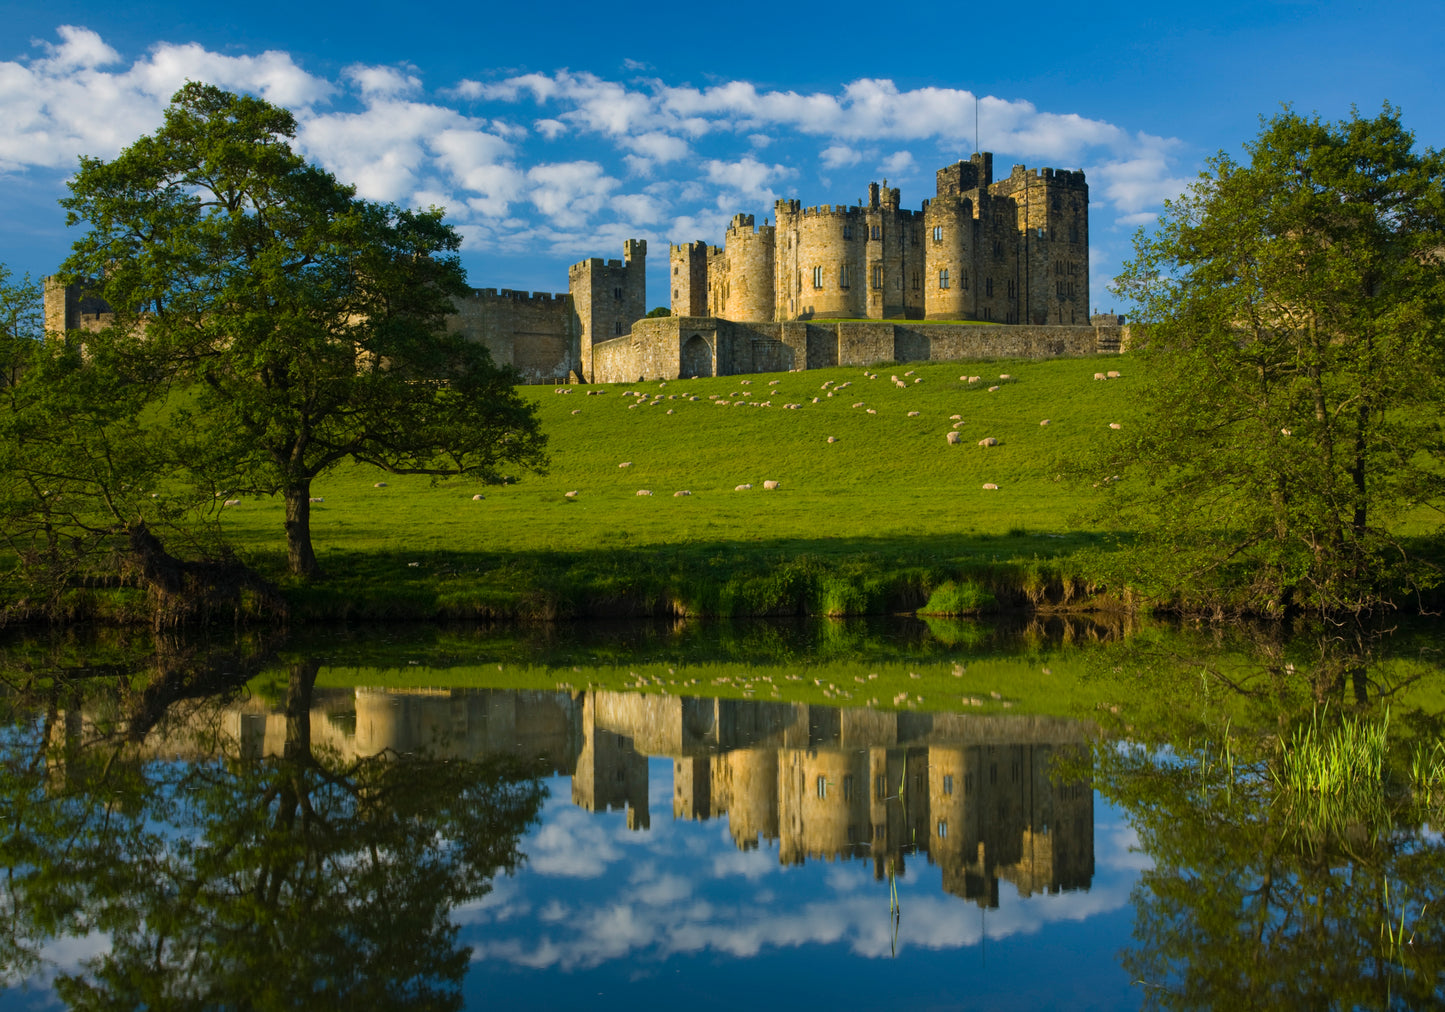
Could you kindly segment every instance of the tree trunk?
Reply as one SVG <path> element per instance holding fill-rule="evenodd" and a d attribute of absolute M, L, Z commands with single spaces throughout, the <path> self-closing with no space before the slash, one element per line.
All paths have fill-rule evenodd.
<path fill-rule="evenodd" d="M 311 541 L 310 524 L 310 479 L 285 490 L 286 519 L 285 524 L 287 542 L 289 571 L 293 574 L 309 578 L 319 574 L 319 569 Z"/>

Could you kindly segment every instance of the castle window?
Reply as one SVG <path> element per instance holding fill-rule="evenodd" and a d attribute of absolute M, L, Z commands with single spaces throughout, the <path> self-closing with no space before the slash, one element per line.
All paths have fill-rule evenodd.
<path fill-rule="evenodd" d="M 843 240 L 851 240 L 853 237 L 853 230 L 851 224 L 843 224 Z"/>
<path fill-rule="evenodd" d="M 967 271 L 961 273 L 960 286 L 962 289 L 967 290 L 969 286 L 969 281 Z"/>
<path fill-rule="evenodd" d="M 992 285 L 992 278 L 986 278 L 985 287 L 985 295 L 988 297 L 992 297 L 993 292 Z"/>
<path fill-rule="evenodd" d="M 873 826 L 873 831 L 874 839 L 877 840 L 882 841 L 886 839 L 886 824 L 880 823 Z"/>
<path fill-rule="evenodd" d="M 849 266 L 845 264 L 840 267 L 839 282 L 840 287 L 846 289 L 850 287 L 850 270 Z"/>
<path fill-rule="evenodd" d="M 823 285 L 823 269 L 820 265 L 813 268 L 813 287 L 816 289 L 822 289 Z"/>
<path fill-rule="evenodd" d="M 973 786 L 973 773 L 966 773 L 964 779 L 964 792 L 965 796 L 971 793 Z"/>
<path fill-rule="evenodd" d="M 937 823 L 937 835 L 939 839 L 944 839 L 947 837 L 948 827 L 946 820 L 942 820 Z"/>
<path fill-rule="evenodd" d="M 614 323 L 614 333 L 617 335 L 621 335 L 623 332 L 623 326 L 620 320 Z"/>
<path fill-rule="evenodd" d="M 679 290 L 674 288 L 672 297 L 674 302 L 678 301 L 680 296 L 679 295 Z"/>
<path fill-rule="evenodd" d="M 614 288 L 614 299 L 620 301 L 623 296 L 623 291 L 621 287 L 617 288 Z"/>
<path fill-rule="evenodd" d="M 882 233 L 881 225 L 875 225 L 877 224 L 871 226 L 871 239 L 876 241 L 881 240 L 882 236 L 881 231 Z"/>
<path fill-rule="evenodd" d="M 675 267 L 674 268 L 673 273 L 676 277 L 679 273 L 679 268 Z"/>
<path fill-rule="evenodd" d="M 875 264 L 872 269 L 872 288 L 877 289 L 882 289 L 883 285 L 883 268 L 881 264 Z"/>
<path fill-rule="evenodd" d="M 1007 297 L 1011 299 L 1015 296 L 1015 280 L 1009 279 L 1006 286 L 1007 290 Z"/>
<path fill-rule="evenodd" d="M 933 230 L 933 240 L 936 242 L 941 242 L 943 237 L 943 230 L 942 226 L 935 226 Z"/>
<path fill-rule="evenodd" d="M 1002 257 L 1004 254 L 1004 245 L 1002 239 L 995 239 L 993 245 L 994 253 L 996 257 Z"/>
<path fill-rule="evenodd" d="M 916 271 L 912 273 L 911 281 L 913 290 L 919 290 L 920 286 L 919 276 Z"/>
<path fill-rule="evenodd" d="M 885 800 L 887 793 L 887 784 L 885 775 L 879 774 L 875 780 L 875 788 L 876 800 Z"/>
<path fill-rule="evenodd" d="M 843 779 L 843 792 L 844 800 L 852 800 L 854 795 L 854 777 L 851 775 L 845 775 Z"/>
<path fill-rule="evenodd" d="M 953 778 L 952 774 L 944 774 L 942 786 L 944 795 L 951 795 L 953 792 Z"/>
<path fill-rule="evenodd" d="M 827 781 L 825 777 L 820 776 L 816 778 L 816 794 L 819 799 L 826 799 L 827 793 Z"/>
<path fill-rule="evenodd" d="M 947 290 L 950 286 L 949 273 L 948 269 L 942 269 L 939 271 L 938 286 L 940 290 Z"/>
<path fill-rule="evenodd" d="M 1078 236 L 1078 229 L 1076 225 L 1070 227 L 1070 242 L 1076 243 L 1079 241 Z"/>

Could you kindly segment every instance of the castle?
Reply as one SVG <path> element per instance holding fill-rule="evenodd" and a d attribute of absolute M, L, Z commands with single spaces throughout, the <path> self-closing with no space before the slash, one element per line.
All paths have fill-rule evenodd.
<path fill-rule="evenodd" d="M 477 289 L 459 301 L 447 327 L 487 346 L 496 362 L 514 367 L 526 383 L 621 382 L 909 361 L 1005 357 L 1042 358 L 1120 351 L 1128 337 L 1121 317 L 1088 315 L 1088 189 L 1083 172 L 1015 167 L 1007 178 L 994 181 L 992 154 L 980 153 L 936 171 L 936 192 L 917 212 L 900 207 L 900 190 L 870 183 L 867 203 L 803 208 L 797 200 L 776 200 L 774 223 L 756 227 L 754 215 L 736 214 L 719 248 L 701 241 L 669 246 L 671 317 L 646 318 L 646 240 L 626 239 L 621 260 L 590 258 L 569 267 L 567 293 Z M 45 279 L 46 330 L 100 330 L 110 322 L 109 306 Z"/>

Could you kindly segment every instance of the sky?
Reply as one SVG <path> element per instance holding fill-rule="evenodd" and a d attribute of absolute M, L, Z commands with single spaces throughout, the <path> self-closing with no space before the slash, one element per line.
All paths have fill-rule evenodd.
<path fill-rule="evenodd" d="M 296 149 L 372 199 L 410 207 L 441 206 L 463 237 L 462 260 L 474 287 L 566 291 L 566 267 L 587 257 L 621 258 L 624 238 L 648 240 L 648 305 L 667 305 L 667 244 L 703 240 L 718 245 L 734 213 L 770 219 L 775 199 L 796 197 L 805 205 L 856 203 L 874 180 L 901 188 L 903 207 L 916 209 L 934 193 L 934 169 L 966 157 L 978 147 L 993 152 L 996 176 L 1013 164 L 1085 170 L 1090 188 L 1091 296 L 1095 309 L 1126 308 L 1107 290 L 1143 227 L 1222 150 L 1235 156 L 1283 104 L 1331 121 L 1395 104 L 1422 149 L 1445 147 L 1445 10 L 1438 0 L 1400 0 L 1385 18 L 1374 5 L 1286 0 L 1163 5 L 1033 2 L 1022 8 L 863 5 L 848 0 L 798 9 L 746 0 L 725 5 L 481 4 L 396 3 L 199 5 L 166 0 L 122 6 L 60 0 L 11 0 L 0 37 L 0 265 L 37 277 L 53 272 L 78 236 L 57 204 L 80 155 L 108 158 L 158 126 L 168 98 L 188 79 L 255 94 L 296 113 Z"/>

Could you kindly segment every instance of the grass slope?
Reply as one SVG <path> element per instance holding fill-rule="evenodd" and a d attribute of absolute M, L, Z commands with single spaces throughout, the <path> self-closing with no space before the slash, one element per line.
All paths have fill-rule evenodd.
<path fill-rule="evenodd" d="M 672 595 L 676 610 L 734 614 L 788 611 L 786 586 L 728 601 L 725 586 L 689 592 L 680 585 L 710 572 L 726 582 L 803 559 L 805 583 L 819 566 L 853 587 L 869 573 L 924 569 L 908 588 L 881 586 L 865 601 L 841 602 L 833 611 L 875 610 L 881 602 L 926 597 L 940 581 L 1014 560 L 1056 557 L 1096 542 L 1098 530 L 1074 525 L 1090 494 L 1059 478 L 1057 462 L 1117 433 L 1108 426 L 1127 415 L 1130 385 L 1128 358 L 892 365 L 633 384 L 526 388 L 550 437 L 551 470 L 504 486 L 386 475 L 367 467 L 343 467 L 314 484 L 313 529 L 319 559 L 335 579 L 306 597 L 317 612 L 334 612 L 366 587 L 371 610 L 390 617 L 425 617 L 429 614 L 597 614 L 599 600 L 631 601 Z M 226 535 L 263 568 L 280 572 L 283 510 L 280 501 L 255 498 L 223 511 Z M 1125 373 L 1119 381 L 1095 382 L 1094 373 L 1112 368 Z M 959 445 L 946 443 L 958 415 Z M 568 585 L 589 599 L 568 601 Z"/>

